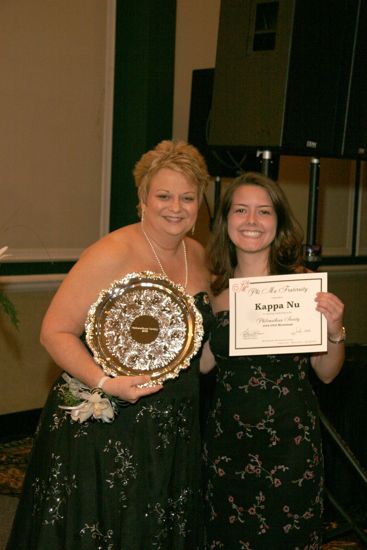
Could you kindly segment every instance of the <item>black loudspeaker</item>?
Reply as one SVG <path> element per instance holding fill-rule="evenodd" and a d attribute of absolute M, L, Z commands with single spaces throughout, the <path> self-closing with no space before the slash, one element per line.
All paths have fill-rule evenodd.
<path fill-rule="evenodd" d="M 225 175 L 222 167 L 213 153 L 209 149 L 208 142 L 212 97 L 214 73 L 214 69 L 208 68 L 209 69 L 193 70 L 192 75 L 190 111 L 188 137 L 188 141 L 193 145 L 198 148 L 201 153 L 205 158 L 210 175 L 219 176 Z"/>
<path fill-rule="evenodd" d="M 214 74 L 214 68 L 198 69 L 192 71 L 192 78 L 188 141 L 198 149 L 204 157 L 206 161 L 210 175 L 216 177 L 235 177 L 241 172 L 245 170 L 259 169 L 254 154 L 242 148 L 225 148 L 222 150 L 215 150 L 209 146 L 208 142 L 211 122 L 211 114 Z"/>
<path fill-rule="evenodd" d="M 354 35 L 355 43 L 355 48 L 352 60 L 353 66 L 351 73 L 350 86 L 350 92 L 346 107 L 345 128 L 344 140 L 341 149 L 342 155 L 351 158 L 355 158 L 357 152 L 362 158 L 367 159 L 367 80 L 366 75 L 367 45 L 367 2 L 364 0 L 359 3 L 359 11 L 355 26 L 356 34 Z"/>
<path fill-rule="evenodd" d="M 239 147 L 275 150 L 285 154 L 357 158 L 367 156 L 367 88 L 365 63 L 367 51 L 367 0 L 222 0 L 221 5 L 209 141 L 211 147 Z"/>

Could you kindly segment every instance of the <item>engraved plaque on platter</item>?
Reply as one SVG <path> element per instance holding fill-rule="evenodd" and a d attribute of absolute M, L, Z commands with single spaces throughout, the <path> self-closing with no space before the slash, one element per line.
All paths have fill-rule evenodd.
<path fill-rule="evenodd" d="M 146 374 L 152 377 L 152 383 L 161 383 L 168 379 L 177 377 L 180 371 L 188 367 L 191 359 L 197 352 L 200 347 L 203 334 L 202 316 L 195 306 L 194 298 L 186 294 L 183 287 L 174 283 L 164 276 L 148 271 L 136 273 L 131 273 L 119 280 L 113 282 L 109 288 L 101 292 L 96 302 L 90 307 L 86 322 L 86 339 L 96 361 L 109 376 Z"/>

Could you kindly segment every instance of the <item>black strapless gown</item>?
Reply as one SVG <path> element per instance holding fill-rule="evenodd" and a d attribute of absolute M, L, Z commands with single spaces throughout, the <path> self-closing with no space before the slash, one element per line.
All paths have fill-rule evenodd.
<path fill-rule="evenodd" d="M 6 550 L 192 550 L 202 548 L 203 516 L 201 466 L 201 444 L 199 418 L 199 353 L 192 361 L 189 368 L 181 372 L 178 378 L 166 382 L 162 391 L 157 394 L 140 399 L 136 404 L 122 407 L 112 423 L 102 423 L 91 419 L 81 424 L 72 421 L 59 406 L 63 401 L 59 391 L 63 380 L 59 379 L 51 391 L 41 417 L 21 498 Z M 199 293 L 194 299 L 203 316 L 205 329 L 211 322 L 211 311 L 207 294 Z"/>
<path fill-rule="evenodd" d="M 307 356 L 288 355 L 228 357 L 229 329 L 228 312 L 221 312 L 216 315 L 216 319 L 211 336 L 211 348 L 217 359 L 217 381 L 207 422 L 204 450 L 207 484 L 206 494 L 207 506 L 207 548 L 231 550 L 315 550 L 321 547 L 321 530 L 323 467 L 317 401 L 308 378 L 309 360 Z"/>

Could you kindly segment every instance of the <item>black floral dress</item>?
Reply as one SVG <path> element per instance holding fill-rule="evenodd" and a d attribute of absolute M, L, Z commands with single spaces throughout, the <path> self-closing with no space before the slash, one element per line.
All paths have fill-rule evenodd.
<path fill-rule="evenodd" d="M 92 419 L 81 423 L 75 422 L 61 409 L 63 378 L 59 379 L 54 386 L 44 409 L 34 444 L 31 460 L 25 480 L 24 489 L 8 544 L 7 550 L 184 550 L 202 549 L 203 514 L 201 468 L 201 446 L 199 416 L 199 353 L 176 379 L 167 381 L 162 391 L 139 400 L 136 404 L 121 407 L 113 422 L 107 424 Z M 203 316 L 205 329 L 211 321 L 211 311 L 207 294 L 199 293 L 194 299 Z"/>
<path fill-rule="evenodd" d="M 205 434 L 204 455 L 206 467 L 207 537 L 207 549 L 246 550 L 314 550 L 322 547 L 320 534 L 322 506 L 323 465 L 316 399 L 308 379 L 309 357 L 288 355 L 228 357 L 229 328 L 228 312 L 218 312 L 211 337 L 211 347 L 217 361 L 217 382 L 211 405 Z"/>

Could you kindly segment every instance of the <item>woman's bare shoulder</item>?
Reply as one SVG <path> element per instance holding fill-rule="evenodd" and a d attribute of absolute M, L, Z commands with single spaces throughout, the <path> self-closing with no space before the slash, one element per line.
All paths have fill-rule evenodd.
<path fill-rule="evenodd" d="M 121 258 L 130 252 L 132 248 L 132 243 L 136 241 L 136 230 L 133 225 L 131 226 L 127 226 L 116 230 L 106 235 L 85 249 L 81 255 L 80 260 L 89 261 L 106 262 L 106 261 L 110 262 L 121 261 Z"/>
<path fill-rule="evenodd" d="M 123 276 L 130 271 L 134 269 L 134 261 L 138 254 L 139 248 L 136 243 L 135 232 L 129 225 L 106 235 L 84 250 L 78 261 L 70 272 L 67 278 L 69 282 L 76 280 L 85 280 L 86 284 L 96 285 L 102 288 L 114 280 Z"/>
<path fill-rule="evenodd" d="M 185 242 L 187 243 L 187 247 L 188 251 L 194 258 L 202 263 L 206 263 L 206 253 L 205 249 L 201 243 L 195 239 L 187 237 L 186 236 Z"/>

